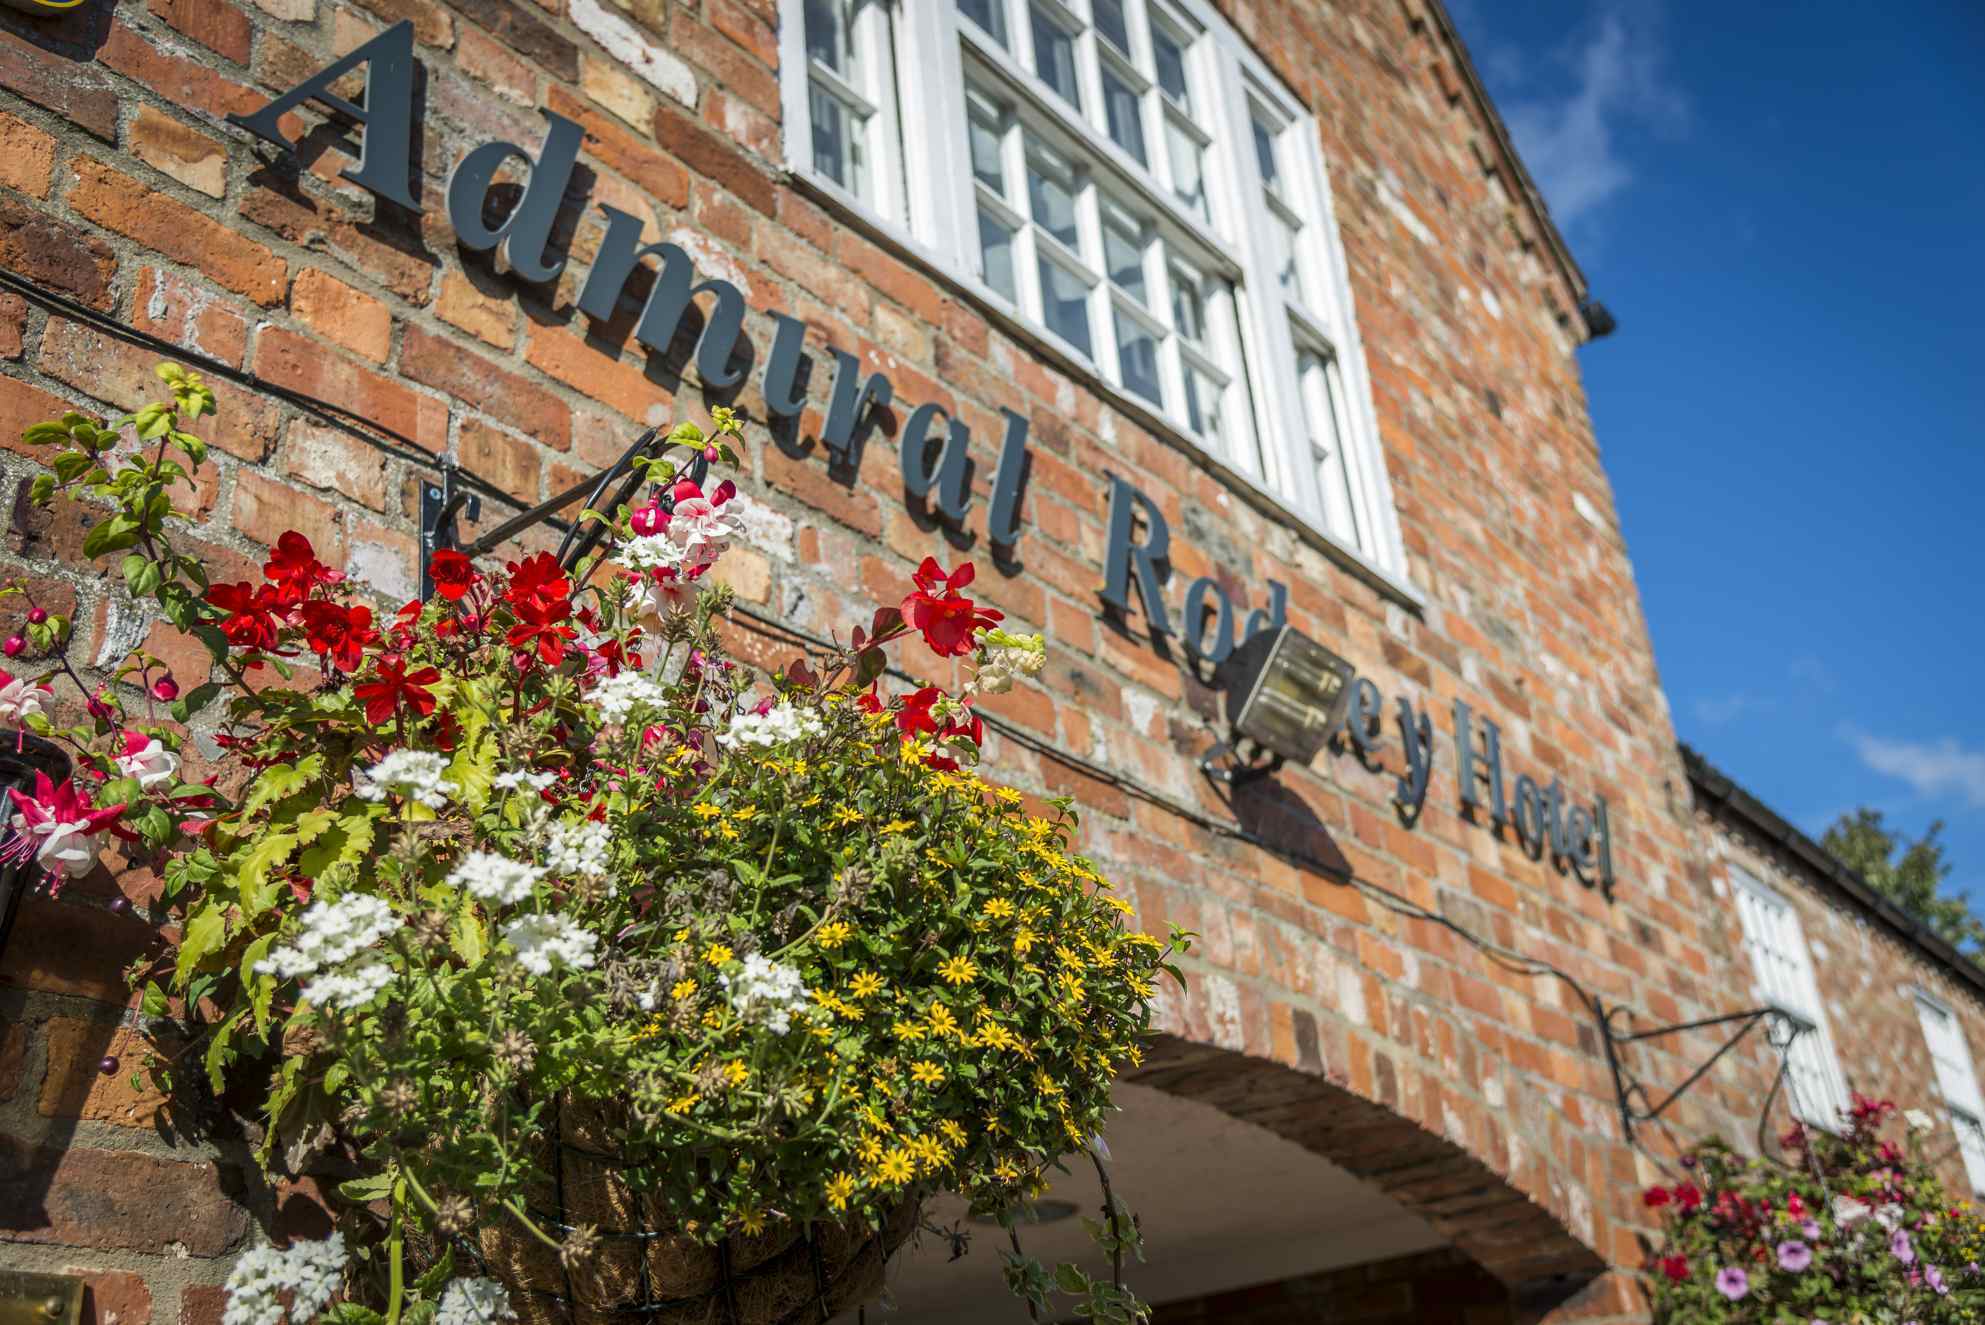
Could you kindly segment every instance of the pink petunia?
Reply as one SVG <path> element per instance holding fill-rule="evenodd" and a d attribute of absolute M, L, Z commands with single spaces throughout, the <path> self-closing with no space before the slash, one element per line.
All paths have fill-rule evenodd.
<path fill-rule="evenodd" d="M 1749 1293 L 1749 1279 L 1747 1273 L 1740 1267 L 1726 1266 L 1717 1272 L 1715 1283 L 1718 1292 L 1733 1302 L 1743 1299 Z"/>

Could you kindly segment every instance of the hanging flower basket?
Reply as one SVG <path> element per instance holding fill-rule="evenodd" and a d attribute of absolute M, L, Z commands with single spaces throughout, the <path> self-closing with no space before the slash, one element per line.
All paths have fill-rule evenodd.
<path fill-rule="evenodd" d="M 326 1161 L 358 1174 L 336 1188 L 348 1212 L 334 1241 L 250 1252 L 230 1280 L 232 1325 L 327 1317 L 336 1325 L 476 1325 L 496 1321 L 808 1321 L 869 1299 L 929 1193 L 958 1192 L 981 1214 L 1008 1217 L 1105 1124 L 1115 1071 L 1137 1061 L 1158 979 L 1184 937 L 1150 938 L 1072 842 L 1075 812 L 983 781 L 977 700 L 1039 673 L 1046 650 L 968 596 L 973 568 L 925 561 L 903 594 L 831 647 L 762 673 L 730 656 L 732 594 L 710 574 L 743 531 L 734 485 L 688 478 L 734 462 L 739 423 L 720 408 L 712 436 L 683 425 L 647 468 L 647 502 L 583 516 L 609 533 L 602 552 L 568 568 L 543 551 L 492 569 L 445 550 L 433 558 L 434 600 L 377 611 L 297 533 L 283 534 L 257 582 L 210 583 L 199 560 L 174 548 L 169 489 L 205 461 L 193 424 L 215 404 L 199 378 L 165 366 L 171 399 L 108 425 L 76 414 L 28 430 L 50 455 L 34 498 L 81 497 L 105 505 L 84 551 L 118 561 L 124 589 L 209 646 L 217 679 L 187 690 L 143 652 L 92 687 L 62 658 L 68 624 L 40 613 L 45 670 L 20 721 L 77 752 L 77 777 L 12 794 L 16 855 L 54 834 L 69 872 L 111 831 L 162 878 L 176 942 L 136 976 L 145 1015 L 191 1045 L 149 1065 L 166 1090 L 219 1092 L 239 1078 L 268 1083 L 262 1158 L 275 1172 Z M 1096 1320 L 1132 1321 L 1144 1311 L 1122 1285 L 1013 1256 L 1008 1280 L 1039 1311 L 1059 1292 Z M 1095 1228 L 1116 1263 L 1137 1249 L 1135 1221 L 1110 1197 Z M 58 728 L 44 681 L 83 686 L 88 720 Z M 883 684 L 893 649 L 901 666 L 954 684 Z"/>

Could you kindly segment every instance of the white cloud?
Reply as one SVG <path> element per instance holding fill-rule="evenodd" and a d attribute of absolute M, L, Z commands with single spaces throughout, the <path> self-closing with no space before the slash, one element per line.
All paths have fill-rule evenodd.
<path fill-rule="evenodd" d="M 1739 692 L 1721 696 L 1696 698 L 1692 704 L 1692 710 L 1698 721 L 1706 725 L 1716 726 L 1730 723 L 1753 711 L 1771 707 L 1771 701 L 1746 693 Z"/>
<path fill-rule="evenodd" d="M 1862 762 L 1871 770 L 1906 782 L 1919 796 L 1959 796 L 1970 808 L 1985 808 L 1985 751 L 1970 750 L 1950 736 L 1930 743 L 1880 738 L 1846 727 L 1841 734 L 1854 747 Z"/>
<path fill-rule="evenodd" d="M 1556 220 L 1568 226 L 1586 217 L 1626 187 L 1635 177 L 1618 140 L 1623 127 L 1641 125 L 1676 132 L 1687 119 L 1687 104 L 1681 93 L 1666 81 L 1658 12 L 1652 6 L 1607 6 L 1594 27 L 1566 48 L 1561 57 L 1572 76 L 1568 93 L 1514 99 L 1506 109 L 1506 119 L 1521 156 L 1538 183 Z"/>

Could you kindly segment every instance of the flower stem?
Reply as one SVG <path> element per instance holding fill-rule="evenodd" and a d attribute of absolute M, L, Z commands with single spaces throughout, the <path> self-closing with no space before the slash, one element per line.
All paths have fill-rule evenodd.
<path fill-rule="evenodd" d="M 399 1325 L 404 1295 L 404 1225 L 407 1194 L 407 1183 L 403 1170 L 395 1179 L 392 1191 L 392 1215 L 387 1244 L 387 1252 L 389 1259 L 389 1298 L 385 1325 Z"/>

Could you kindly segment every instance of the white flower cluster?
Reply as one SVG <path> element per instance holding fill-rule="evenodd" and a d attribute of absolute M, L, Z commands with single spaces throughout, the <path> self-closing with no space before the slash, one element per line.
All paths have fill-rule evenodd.
<path fill-rule="evenodd" d="M 979 693 L 998 694 L 1009 692 L 1019 677 L 1037 677 L 1046 666 L 1045 640 L 1039 635 L 1017 636 L 995 629 L 987 633 L 981 643 L 973 686 Z"/>
<path fill-rule="evenodd" d="M 495 789 L 503 791 L 515 791 L 526 790 L 536 793 L 550 787 L 557 779 L 556 774 L 549 772 L 539 772 L 521 769 L 512 769 L 496 776 L 492 782 Z"/>
<path fill-rule="evenodd" d="M 547 869 L 556 875 L 600 877 L 608 872 L 611 831 L 606 823 L 590 820 L 582 820 L 575 823 L 560 821 L 551 826 L 545 854 Z"/>
<path fill-rule="evenodd" d="M 285 1313 L 280 1293 L 290 1293 L 290 1319 L 297 1325 L 303 1325 L 321 1312 L 340 1287 L 348 1254 L 341 1234 L 335 1233 L 321 1242 L 298 1241 L 285 1250 L 269 1245 L 257 1247 L 240 1256 L 226 1281 L 222 1325 L 279 1325 Z"/>
<path fill-rule="evenodd" d="M 771 961 L 762 954 L 753 954 L 744 959 L 743 969 L 735 975 L 719 976 L 734 1010 L 746 1021 L 762 1024 L 778 1036 L 789 1032 L 793 1016 L 805 1016 L 809 1009 L 808 994 L 797 967 Z"/>
<path fill-rule="evenodd" d="M 443 1293 L 436 1311 L 434 1325 L 494 1325 L 516 1319 L 507 1293 L 500 1283 L 484 1278 L 452 1280 Z"/>
<path fill-rule="evenodd" d="M 544 915 L 529 915 L 518 918 L 504 927 L 503 938 L 516 950 L 518 963 L 533 974 L 546 975 L 558 964 L 587 969 L 595 964 L 598 937 L 563 917 Z"/>
<path fill-rule="evenodd" d="M 622 670 L 619 674 L 602 679 L 590 693 L 589 697 L 608 723 L 621 723 L 641 707 L 659 707 L 665 699 L 665 691 L 645 674 L 631 670 Z"/>
<path fill-rule="evenodd" d="M 467 855 L 450 875 L 448 882 L 479 899 L 501 905 L 514 905 L 531 897 L 533 885 L 543 877 L 544 871 L 540 868 L 493 853 L 477 851 Z"/>
<path fill-rule="evenodd" d="M 676 569 L 683 561 L 683 547 L 665 533 L 633 536 L 623 545 L 618 554 L 619 562 L 630 570 L 643 573 L 658 569 Z"/>
<path fill-rule="evenodd" d="M 302 913 L 299 932 L 291 944 L 273 948 L 254 970 L 286 979 L 310 975 L 345 963 L 399 926 L 401 920 L 383 900 L 367 894 L 354 894 L 334 902 L 316 901 Z"/>
<path fill-rule="evenodd" d="M 727 747 L 750 745 L 769 747 L 801 740 L 820 735 L 824 727 L 817 714 L 782 701 L 763 714 L 748 712 L 734 716 L 727 731 L 718 735 L 718 742 Z"/>
<path fill-rule="evenodd" d="M 363 958 L 337 970 L 326 971 L 300 986 L 300 995 L 307 1002 L 322 1007 L 350 1010 L 364 1007 L 393 980 L 394 972 L 386 962 L 375 954 L 369 954 Z"/>
<path fill-rule="evenodd" d="M 371 768 L 355 775 L 354 781 L 359 794 L 369 800 L 382 801 L 388 793 L 397 793 L 430 808 L 440 808 L 458 788 L 443 778 L 449 761 L 440 753 L 402 749 L 391 752 Z"/>

